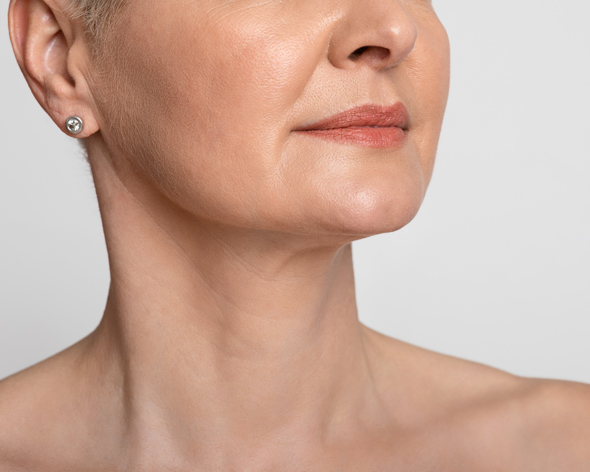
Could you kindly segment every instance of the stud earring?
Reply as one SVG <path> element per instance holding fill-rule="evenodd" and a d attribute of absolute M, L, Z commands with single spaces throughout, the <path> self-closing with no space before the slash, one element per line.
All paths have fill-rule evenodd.
<path fill-rule="evenodd" d="M 66 128 L 71 134 L 75 135 L 80 133 L 83 129 L 84 125 L 82 119 L 76 116 L 71 116 L 69 117 L 68 117 L 65 123 Z"/>

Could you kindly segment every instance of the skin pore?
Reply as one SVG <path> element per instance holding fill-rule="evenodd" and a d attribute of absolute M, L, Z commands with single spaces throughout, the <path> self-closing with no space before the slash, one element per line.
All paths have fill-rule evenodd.
<path fill-rule="evenodd" d="M 80 115 L 104 225 L 112 281 L 103 321 L 88 337 L 54 357 L 0 383 L 0 429 L 1 470 L 250 471 L 582 470 L 589 460 L 590 404 L 587 386 L 520 379 L 486 367 L 425 351 L 371 331 L 358 322 L 350 242 L 356 239 L 401 228 L 416 215 L 430 181 L 448 91 L 449 55 L 447 36 L 428 0 L 199 0 L 128 0 L 112 38 L 95 58 L 90 52 L 81 25 L 64 14 L 65 0 L 11 0 L 11 37 L 19 64 L 38 101 L 62 130 L 67 116 Z M 393 105 L 404 103 L 411 117 L 405 145 L 397 149 L 375 149 L 326 141 L 294 132 L 297 128 L 362 104 Z"/>

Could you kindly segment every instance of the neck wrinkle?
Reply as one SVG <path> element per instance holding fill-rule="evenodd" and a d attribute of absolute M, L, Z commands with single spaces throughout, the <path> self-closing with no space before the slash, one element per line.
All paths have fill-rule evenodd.
<path fill-rule="evenodd" d="M 351 245 L 290 250 L 283 242 L 265 241 L 251 242 L 262 233 L 240 234 L 236 240 L 228 229 L 193 221 L 182 211 L 150 205 L 127 190 L 111 168 L 94 171 L 109 255 L 112 281 L 104 317 L 93 336 L 99 340 L 101 362 L 112 361 L 126 428 L 129 447 L 146 451 L 161 448 L 175 449 L 183 456 L 195 456 L 219 463 L 224 456 L 208 457 L 223 449 L 210 446 L 233 445 L 234 451 L 250 449 L 263 440 L 298 437 L 300 443 L 330 443 L 341 431 L 358 425 L 358 412 L 366 412 L 375 391 L 364 344 L 363 328 L 357 318 Z M 231 244 L 248 238 L 253 251 L 247 252 L 247 244 Z"/>

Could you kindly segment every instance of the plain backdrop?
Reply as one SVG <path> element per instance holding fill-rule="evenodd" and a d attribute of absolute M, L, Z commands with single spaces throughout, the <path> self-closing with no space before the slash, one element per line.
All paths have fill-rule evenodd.
<path fill-rule="evenodd" d="M 435 0 L 435 6 L 448 31 L 452 46 L 452 89 L 434 177 L 421 213 L 406 229 L 354 244 L 360 316 L 364 323 L 389 335 L 435 350 L 488 364 L 525 376 L 550 377 L 590 382 L 590 52 L 589 3 L 581 0 L 496 0 L 490 3 L 467 0 Z M 5 21 L 0 22 L 0 379 L 62 350 L 91 332 L 97 326 L 104 308 L 109 280 L 106 253 L 91 176 L 77 143 L 60 132 L 36 103 L 19 71 L 9 44 Z"/>

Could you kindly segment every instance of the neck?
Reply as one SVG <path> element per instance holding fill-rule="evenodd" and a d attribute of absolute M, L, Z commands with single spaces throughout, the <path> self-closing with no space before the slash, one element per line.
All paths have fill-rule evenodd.
<path fill-rule="evenodd" d="M 94 160 L 93 167 L 109 253 L 112 281 L 104 317 L 93 336 L 95 356 L 111 366 L 110 376 L 119 387 L 119 400 L 127 439 L 145 451 L 168 444 L 179 454 L 206 457 L 208 462 L 222 460 L 211 456 L 220 444 L 231 445 L 233 451 L 250 447 L 254 441 L 299 437 L 303 442 L 325 443 L 343 424 L 358 421 L 354 412 L 366 411 L 373 391 L 363 328 L 357 317 L 350 245 L 311 244 L 303 238 L 253 230 L 245 231 L 197 219 L 163 199 L 153 199 L 123 183 L 106 159 Z"/>

